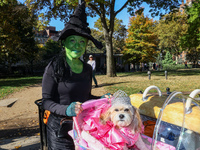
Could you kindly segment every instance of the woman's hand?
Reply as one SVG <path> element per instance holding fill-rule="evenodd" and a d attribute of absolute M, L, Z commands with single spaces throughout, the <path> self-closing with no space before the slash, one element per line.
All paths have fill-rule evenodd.
<path fill-rule="evenodd" d="M 107 93 L 102 96 L 100 97 L 103 98 L 111 98 L 112 96 L 112 94 L 111 93 Z"/>
<path fill-rule="evenodd" d="M 66 115 L 71 117 L 76 116 L 81 113 L 83 109 L 80 102 L 73 102 L 67 107 L 66 111 Z"/>
<path fill-rule="evenodd" d="M 80 114 L 83 110 L 82 106 L 80 105 L 83 103 L 77 102 L 76 101 L 75 110 L 76 115 Z"/>
<path fill-rule="evenodd" d="M 109 103 L 110 101 L 111 103 L 111 99 L 112 95 L 111 93 L 106 93 L 108 94 L 104 94 L 104 95 L 100 97 L 103 98 L 107 98 Z"/>
<path fill-rule="evenodd" d="M 109 99 L 113 96 L 111 95 L 105 95 L 106 96 L 104 97 Z"/>

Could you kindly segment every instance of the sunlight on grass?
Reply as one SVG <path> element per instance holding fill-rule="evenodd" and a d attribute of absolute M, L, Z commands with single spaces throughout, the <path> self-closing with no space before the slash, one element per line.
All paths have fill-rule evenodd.
<path fill-rule="evenodd" d="M 10 78 L 0 79 L 0 99 L 2 99 L 8 95 L 12 93 L 16 92 L 28 86 L 35 84 L 41 83 L 42 77 L 23 77 L 19 78 Z"/>
<path fill-rule="evenodd" d="M 169 72 L 168 75 L 168 79 L 166 80 L 163 72 L 153 72 L 151 78 L 151 80 L 148 79 L 147 73 L 142 72 L 144 73 L 139 74 L 138 72 L 136 73 L 120 73 L 116 75 L 118 76 L 113 78 L 109 77 L 104 76 L 106 75 L 101 75 L 97 76 L 97 80 L 103 85 L 105 85 L 106 91 L 108 91 L 112 93 L 116 92 L 117 90 L 121 90 L 125 91 L 128 95 L 136 93 L 139 93 L 140 91 L 144 92 L 145 89 L 149 86 L 154 85 L 158 87 L 162 92 L 166 92 L 166 88 L 169 87 L 171 92 L 174 91 L 179 91 L 184 92 L 188 91 L 191 92 L 196 89 L 199 89 L 200 87 L 199 83 L 200 79 L 200 72 L 198 69 L 198 71 L 187 73 L 189 74 L 188 76 L 186 72 L 183 71 L 179 72 Z M 157 92 L 152 90 L 151 90 L 150 92 Z M 106 86 L 106 85 L 110 85 L 111 86 Z"/>
<path fill-rule="evenodd" d="M 22 88 L 12 87 L 13 88 L 8 87 L 4 87 L 0 89 L 0 93 L 1 93 L 0 99 L 12 93 L 20 90 Z"/>
<path fill-rule="evenodd" d="M 200 69 L 187 69 L 189 70 L 184 70 L 174 71 L 168 72 L 168 79 L 166 80 L 165 78 L 164 71 L 156 71 L 152 72 L 151 79 L 150 81 L 148 78 L 147 72 L 139 72 L 119 73 L 118 72 L 117 77 L 108 77 L 105 75 L 98 75 L 96 76 L 99 86 L 102 86 L 105 90 L 106 92 L 113 93 L 117 91 L 118 90 L 123 90 L 129 95 L 136 93 L 139 93 L 140 91 L 144 92 L 145 89 L 149 86 L 154 85 L 158 87 L 162 92 L 166 92 L 166 88 L 169 87 L 171 92 L 173 91 L 190 92 L 191 92 L 196 89 L 200 89 Z M 25 87 L 42 82 L 42 76 L 38 77 L 30 77 L 16 78 L 12 78 L 0 79 L 0 99 L 1 99 L 12 93 L 20 90 L 24 88 Z M 152 90 L 149 92 L 156 92 L 158 91 Z"/>

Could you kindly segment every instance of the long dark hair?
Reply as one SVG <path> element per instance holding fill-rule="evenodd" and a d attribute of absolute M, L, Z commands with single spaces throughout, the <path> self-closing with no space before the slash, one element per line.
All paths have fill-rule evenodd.
<path fill-rule="evenodd" d="M 51 63 L 53 67 L 53 73 L 52 73 L 54 78 L 56 82 L 63 81 L 63 80 L 68 78 L 69 77 L 71 73 L 70 68 L 66 61 L 66 56 L 65 52 L 67 52 L 63 49 L 57 56 L 53 57 L 52 61 L 51 62 Z"/>

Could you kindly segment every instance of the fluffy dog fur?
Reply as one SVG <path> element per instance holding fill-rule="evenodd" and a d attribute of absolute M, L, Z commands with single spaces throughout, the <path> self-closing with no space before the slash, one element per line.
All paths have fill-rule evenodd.
<path fill-rule="evenodd" d="M 100 119 L 103 124 L 104 124 L 108 121 L 112 121 L 115 126 L 119 128 L 126 127 L 127 127 L 131 130 L 133 134 L 136 133 L 141 132 L 142 130 L 142 123 L 138 109 L 131 105 L 121 104 L 115 104 L 110 107 L 107 112 L 101 115 Z M 136 143 L 134 144 L 141 150 L 148 150 L 148 149 L 142 139 L 140 135 Z M 126 145 L 124 148 L 125 149 L 127 149 Z"/>

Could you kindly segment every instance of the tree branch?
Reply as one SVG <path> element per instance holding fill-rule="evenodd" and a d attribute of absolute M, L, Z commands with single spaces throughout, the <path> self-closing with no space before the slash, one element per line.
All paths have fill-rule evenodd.
<path fill-rule="evenodd" d="M 97 7 L 91 3 L 87 4 L 94 10 L 95 10 L 98 15 L 100 16 L 101 14 Z"/>
<path fill-rule="evenodd" d="M 101 7 L 100 8 L 99 10 L 94 4 L 90 3 L 88 4 L 95 12 L 96 10 L 96 13 L 100 16 L 102 24 L 103 27 L 104 25 L 104 30 L 105 28 L 108 33 L 108 27 L 106 21 L 105 13 L 104 4 L 100 3 L 97 4 Z"/>
<path fill-rule="evenodd" d="M 114 10 L 115 0 L 111 0 L 110 9 L 110 23 L 109 28 L 112 33 L 111 34 L 113 33 L 114 27 L 115 11 Z"/>
<path fill-rule="evenodd" d="M 105 11 L 104 4 L 100 3 L 99 2 L 101 13 L 101 15 L 100 16 L 103 28 L 106 29 L 106 32 L 110 32 L 109 31 L 106 20 Z"/>
<path fill-rule="evenodd" d="M 115 16 L 125 8 L 128 4 L 129 0 L 127 0 L 125 4 L 118 10 L 115 12 L 114 16 Z"/>

